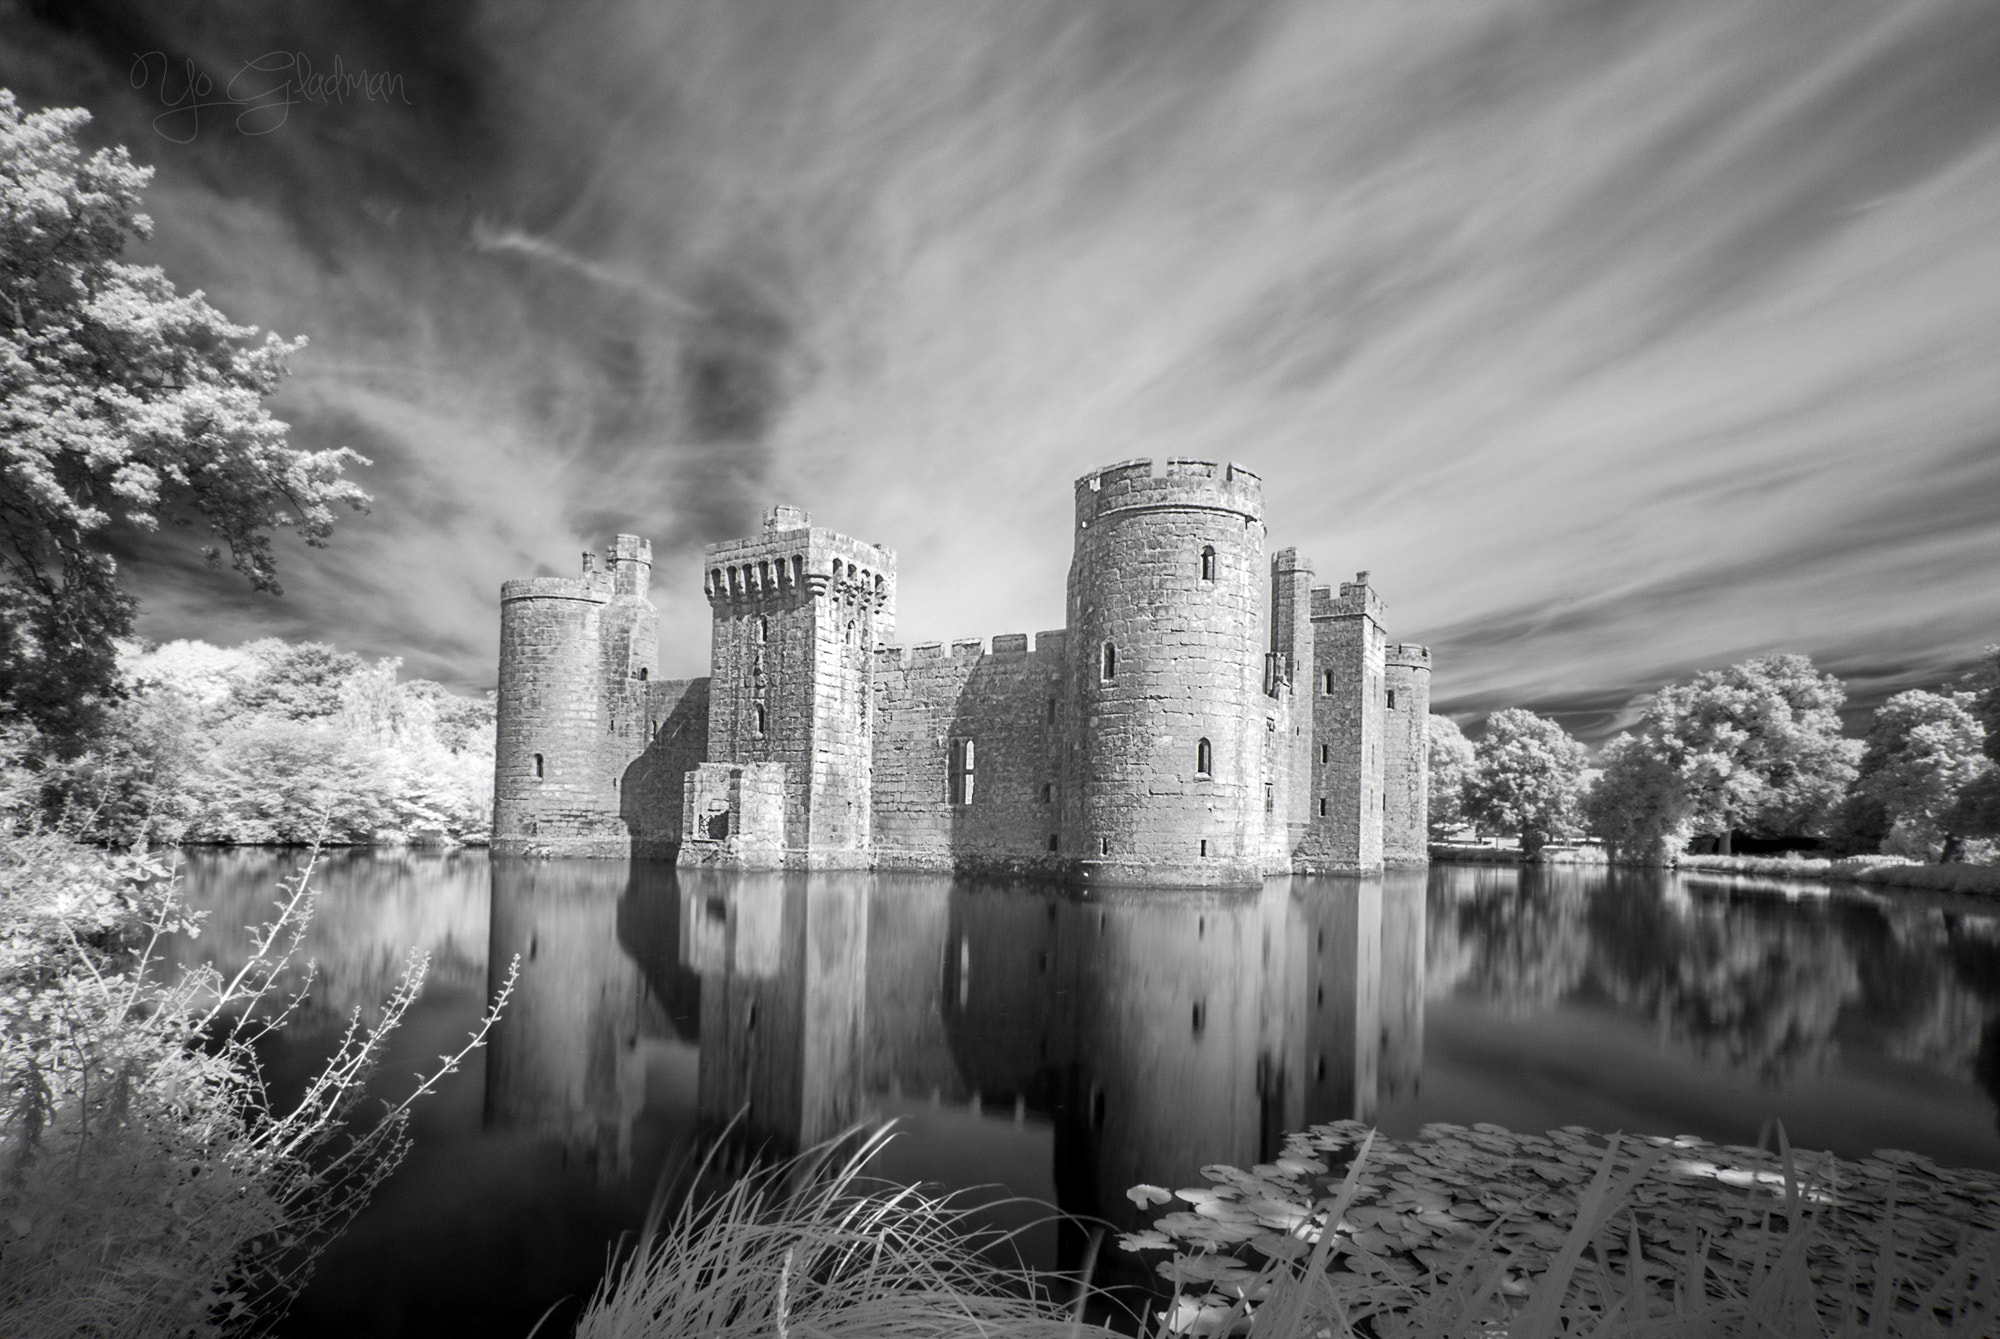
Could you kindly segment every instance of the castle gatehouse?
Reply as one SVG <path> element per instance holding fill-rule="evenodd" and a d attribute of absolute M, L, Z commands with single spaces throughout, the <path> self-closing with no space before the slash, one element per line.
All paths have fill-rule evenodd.
<path fill-rule="evenodd" d="M 1364 572 L 1334 588 L 1314 585 L 1312 567 L 1289 547 L 1266 559 L 1261 479 L 1233 463 L 1132 460 L 1078 479 L 1065 629 L 905 648 L 894 644 L 896 554 L 820 526 L 798 507 L 774 507 L 760 535 L 707 547 L 701 580 L 713 612 L 710 676 L 660 680 L 649 543 L 625 534 L 577 577 L 513 580 L 502 586 L 494 852 L 673 858 L 683 865 L 743 869 L 915 869 L 1049 877 L 1088 885 L 1239 886 L 1275 873 L 1359 873 L 1425 861 L 1429 651 L 1386 641 L 1383 605 Z"/>

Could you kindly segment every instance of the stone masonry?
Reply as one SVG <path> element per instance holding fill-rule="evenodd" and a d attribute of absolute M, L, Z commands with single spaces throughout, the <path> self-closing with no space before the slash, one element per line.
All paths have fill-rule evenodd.
<path fill-rule="evenodd" d="M 648 543 L 619 535 L 599 571 L 588 554 L 581 577 L 511 581 L 502 588 L 495 852 L 661 857 L 718 869 L 896 868 L 1044 876 L 1086 885 L 1240 886 L 1280 872 L 1359 872 L 1424 861 L 1428 650 L 1385 640 L 1382 602 L 1363 573 L 1334 590 L 1312 584 L 1312 567 L 1290 548 L 1266 559 L 1261 479 L 1233 463 L 1131 460 L 1079 478 L 1064 630 L 908 648 L 893 646 L 897 559 L 892 551 L 819 527 L 798 507 L 775 507 L 760 535 L 707 548 L 702 583 L 714 614 L 709 678 L 659 681 Z"/>

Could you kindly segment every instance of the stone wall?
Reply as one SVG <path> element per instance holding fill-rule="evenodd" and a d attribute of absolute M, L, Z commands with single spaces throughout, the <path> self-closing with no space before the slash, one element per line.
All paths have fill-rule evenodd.
<path fill-rule="evenodd" d="M 1059 738 L 1067 713 L 1060 709 L 1064 685 L 1063 634 L 1045 631 L 1030 651 L 1026 634 L 997 636 L 989 653 L 978 640 L 913 648 L 882 648 L 875 660 L 874 854 L 877 867 L 1049 874 L 1063 868 L 1066 857 L 1050 845 L 1060 846 Z"/>

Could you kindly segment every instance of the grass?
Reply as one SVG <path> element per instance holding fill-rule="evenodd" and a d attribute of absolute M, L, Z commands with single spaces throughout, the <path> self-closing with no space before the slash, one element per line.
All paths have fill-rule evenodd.
<path fill-rule="evenodd" d="M 708 1197 L 688 1194 L 669 1220 L 660 1195 L 636 1246 L 608 1275 L 577 1325 L 577 1339 L 854 1339 L 951 1339 L 960 1335 L 1063 1339 L 1113 1333 L 1082 1321 L 1027 1270 L 992 1262 L 1009 1244 L 1004 1236 L 973 1227 L 973 1210 L 954 1197 L 934 1197 L 914 1186 L 883 1185 L 864 1176 L 865 1165 L 888 1137 L 886 1128 L 869 1137 L 830 1144 L 778 1165 L 757 1168 Z"/>

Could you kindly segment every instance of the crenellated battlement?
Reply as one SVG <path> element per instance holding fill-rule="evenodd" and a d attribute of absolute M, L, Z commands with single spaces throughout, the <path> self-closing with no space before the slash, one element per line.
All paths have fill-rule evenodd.
<path fill-rule="evenodd" d="M 716 608 L 783 603 L 830 594 L 851 603 L 869 602 L 880 612 L 894 608 L 895 552 L 810 523 L 809 514 L 797 507 L 778 506 L 766 518 L 762 534 L 705 547 L 703 593 Z"/>
<path fill-rule="evenodd" d="M 986 657 L 1059 657 L 1063 647 L 1063 634 L 1058 631 L 1034 633 L 1032 651 L 1030 634 L 996 634 L 990 640 L 990 646 L 985 639 L 957 639 L 948 644 L 941 642 L 925 643 L 914 646 L 887 645 L 875 648 L 875 665 L 882 671 L 907 669 L 916 664 L 941 664 L 951 661 L 977 660 Z"/>
<path fill-rule="evenodd" d="M 1117 511 L 1151 509 L 1190 509 L 1228 512 L 1260 524 L 1263 518 L 1261 477 L 1237 464 L 1187 459 L 1167 459 L 1162 473 L 1156 473 L 1151 459 L 1137 459 L 1113 465 L 1079 478 L 1074 484 L 1076 527 L 1083 530 L 1100 518 Z"/>
<path fill-rule="evenodd" d="M 1330 587 L 1316 586 L 1311 589 L 1311 607 L 1313 620 L 1347 617 L 1368 617 L 1380 625 L 1386 612 L 1385 604 L 1369 583 L 1369 572 L 1357 572 L 1355 581 L 1340 583 L 1337 596 Z"/>

